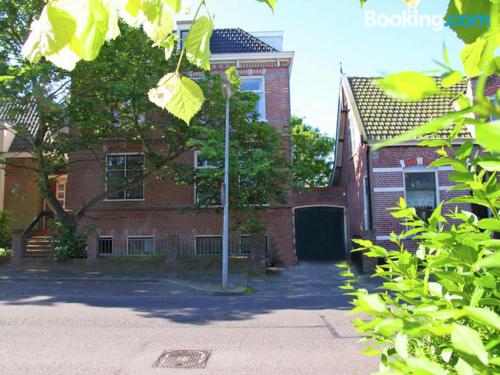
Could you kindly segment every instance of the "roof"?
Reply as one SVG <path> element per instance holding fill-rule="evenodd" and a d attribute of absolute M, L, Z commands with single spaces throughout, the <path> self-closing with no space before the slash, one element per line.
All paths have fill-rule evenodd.
<path fill-rule="evenodd" d="M 0 122 L 6 122 L 13 126 L 20 126 L 31 134 L 34 134 L 38 126 L 39 119 L 35 104 L 31 102 L 24 104 L 4 102 L 0 102 Z M 29 142 L 26 140 L 16 135 L 7 152 L 22 152 L 30 150 Z"/>
<path fill-rule="evenodd" d="M 378 141 L 388 139 L 412 129 L 429 121 L 435 119 L 455 110 L 453 106 L 453 98 L 459 94 L 466 91 L 466 83 L 460 83 L 449 89 L 452 97 L 433 96 L 417 102 L 402 102 L 387 95 L 375 84 L 379 77 L 348 77 L 348 81 L 368 139 Z M 464 138 L 471 138 L 471 135 L 465 127 L 459 137 Z M 440 136 L 445 137 L 450 134 L 452 127 L 439 132 Z M 436 81 L 440 86 L 440 78 L 435 77 Z"/>
<path fill-rule="evenodd" d="M 210 43 L 211 54 L 243 53 L 277 52 L 277 50 L 249 33 L 239 28 L 224 28 L 222 29 L 214 29 L 212 35 Z"/>

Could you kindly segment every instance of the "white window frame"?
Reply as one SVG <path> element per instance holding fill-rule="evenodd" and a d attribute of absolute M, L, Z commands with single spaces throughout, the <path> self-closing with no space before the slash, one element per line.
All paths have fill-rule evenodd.
<path fill-rule="evenodd" d="M 105 190 L 107 193 L 108 183 L 107 185 L 108 180 L 107 173 L 108 172 L 107 167 L 107 157 L 110 156 L 119 156 L 138 155 L 142 155 L 143 157 L 143 169 L 145 169 L 146 161 L 146 159 L 143 152 L 124 152 L 122 153 L 106 153 L 105 158 Z M 108 198 L 104 199 L 104 201 L 113 202 L 120 202 L 127 201 L 131 202 L 136 201 L 145 201 L 145 179 L 143 179 L 143 185 L 142 183 L 143 191 L 143 198 L 136 198 L 132 199 L 122 198 L 124 199 Z M 125 165 L 125 172 L 127 170 Z M 126 157 L 125 159 L 125 163 L 126 165 Z"/>
<path fill-rule="evenodd" d="M 267 110 L 266 95 L 265 76 L 242 76 L 241 78 L 240 76 L 242 83 L 246 80 L 257 80 L 255 79 L 261 80 L 261 90 L 242 90 L 240 91 L 247 92 L 252 92 L 258 94 L 260 93 L 262 95 L 258 95 L 262 98 L 263 113 L 260 113 L 259 109 L 257 112 L 259 112 L 261 121 L 267 121 Z"/>
<path fill-rule="evenodd" d="M 130 256 L 136 256 L 134 255 L 130 255 L 129 242 L 130 239 L 152 239 L 153 241 L 153 254 L 152 254 L 149 256 L 153 256 L 156 249 L 156 240 L 154 235 L 135 235 L 131 236 L 127 236 L 127 255 Z M 148 255 L 144 255 L 144 256 L 148 256 Z"/>
<path fill-rule="evenodd" d="M 440 204 L 441 200 L 440 199 L 439 186 L 440 188 L 439 181 L 439 172 L 437 169 L 433 169 L 435 168 L 430 169 L 424 166 L 417 166 L 415 167 L 404 168 L 403 171 L 403 178 L 404 198 L 407 203 L 406 175 L 405 177 L 406 172 L 407 173 L 434 173 L 435 179 L 435 189 L 436 207 Z"/>

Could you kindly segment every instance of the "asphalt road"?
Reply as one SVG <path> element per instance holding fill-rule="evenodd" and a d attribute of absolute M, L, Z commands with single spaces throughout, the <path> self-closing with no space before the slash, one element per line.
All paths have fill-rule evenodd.
<path fill-rule="evenodd" d="M 260 292 L 250 296 L 222 297 L 197 295 L 184 290 L 177 290 L 170 284 L 155 280 L 146 281 L 46 280 L 0 281 L 0 374 L 51 374 L 91 375 L 106 374 L 300 374 L 368 374 L 376 370 L 376 360 L 359 354 L 362 347 L 346 313 L 349 308 L 348 301 L 336 288 L 337 279 L 319 282 L 306 274 L 323 277 L 333 271 L 323 267 L 321 273 L 314 267 L 299 268 L 287 272 L 284 277 L 256 281 Z M 162 353 L 171 350 L 209 350 L 211 354 L 205 369 L 172 369 L 154 367 L 155 362 Z M 300 286 L 301 293 L 294 293 L 290 285 L 295 279 Z M 310 281 L 311 293 L 306 293 Z"/>

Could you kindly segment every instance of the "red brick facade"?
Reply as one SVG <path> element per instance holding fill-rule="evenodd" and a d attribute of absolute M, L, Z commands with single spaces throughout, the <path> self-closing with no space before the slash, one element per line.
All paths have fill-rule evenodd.
<path fill-rule="evenodd" d="M 154 237 L 156 241 L 161 241 L 172 235 L 189 238 L 202 235 L 222 235 L 222 213 L 216 209 L 205 209 L 196 211 L 192 209 L 195 197 L 194 186 L 186 186 L 175 184 L 170 178 L 160 181 L 149 179 L 144 183 L 144 199 L 136 201 L 103 201 L 93 207 L 81 225 L 94 227 L 103 236 L 112 236 L 114 241 L 126 241 L 127 237 L 141 235 Z M 264 77 L 265 91 L 266 119 L 271 124 L 281 130 L 290 123 L 290 94 L 289 90 L 290 68 L 288 61 L 267 61 L 265 62 L 241 62 L 238 66 L 238 74 L 243 77 L 248 76 Z M 86 154 L 70 154 L 71 161 L 79 161 L 68 174 L 67 205 L 69 209 L 75 209 L 83 202 L 104 191 L 104 172 L 99 163 L 104 163 L 106 152 L 138 152 L 137 145 L 115 143 L 104 146 L 102 152 L 98 157 L 99 161 L 85 161 Z M 261 214 L 266 227 L 266 232 L 273 255 L 286 265 L 290 266 L 296 263 L 293 241 L 293 208 L 291 204 L 270 207 Z M 194 165 L 194 152 L 185 152 L 176 161 L 190 165 Z M 233 62 L 213 64 L 213 71 L 222 73 L 230 66 L 235 66 Z M 232 233 L 231 237 L 239 236 L 239 233 Z M 232 221 L 234 213 L 230 212 Z"/>

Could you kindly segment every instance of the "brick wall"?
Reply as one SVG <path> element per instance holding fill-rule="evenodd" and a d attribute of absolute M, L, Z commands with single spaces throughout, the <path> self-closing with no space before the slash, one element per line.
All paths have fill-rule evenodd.
<path fill-rule="evenodd" d="M 220 210 L 211 209 L 193 210 L 194 198 L 194 186 L 177 185 L 168 177 L 162 180 L 146 179 L 144 201 L 102 201 L 90 211 L 81 225 L 93 227 L 103 235 L 110 235 L 124 241 L 128 235 L 152 235 L 161 240 L 172 234 L 185 235 L 220 235 L 222 231 L 222 214 Z M 141 150 L 137 144 L 114 142 L 103 146 L 97 153 L 76 153 L 69 156 L 74 163 L 68 174 L 67 205 L 69 209 L 76 209 L 84 202 L 103 191 L 105 178 L 103 164 L 107 152 L 136 152 Z M 286 63 L 264 62 L 251 64 L 241 64 L 237 72 L 242 76 L 265 76 L 266 112 L 267 121 L 281 131 L 290 123 L 289 67 Z M 293 241 L 293 206 L 286 204 L 272 207 L 260 213 L 266 227 L 265 233 L 269 236 L 273 252 L 284 264 L 289 266 L 296 263 Z M 177 158 L 175 162 L 194 165 L 194 152 L 185 152 Z M 225 64 L 213 64 L 213 71 L 222 73 L 230 66 Z M 285 138 L 284 145 L 287 155 L 290 155 L 289 142 Z M 231 211 L 230 215 L 233 223 L 238 214 Z"/>
<path fill-rule="evenodd" d="M 30 158 L 11 158 L 6 166 L 5 175 L 5 190 L 4 209 L 13 212 L 11 220 L 11 227 L 15 230 L 24 230 L 41 211 L 43 201 L 35 183 L 36 179 L 36 175 L 33 170 L 25 169 L 33 166 Z"/>

